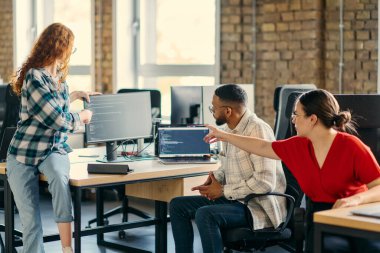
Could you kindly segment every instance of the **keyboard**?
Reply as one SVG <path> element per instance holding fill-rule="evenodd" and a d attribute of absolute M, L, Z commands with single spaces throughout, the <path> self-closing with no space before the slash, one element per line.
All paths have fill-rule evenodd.
<path fill-rule="evenodd" d="M 218 161 L 213 158 L 205 157 L 178 157 L 174 158 L 160 158 L 160 162 L 161 162 L 164 164 L 205 164 L 212 163 L 210 164 L 217 163 L 217 162 Z"/>

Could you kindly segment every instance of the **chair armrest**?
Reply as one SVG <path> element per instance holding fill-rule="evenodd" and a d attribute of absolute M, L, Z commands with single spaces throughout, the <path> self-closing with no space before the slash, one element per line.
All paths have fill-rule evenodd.
<path fill-rule="evenodd" d="M 289 202 L 289 206 L 290 205 L 287 211 L 287 215 L 285 220 L 279 227 L 274 230 L 274 232 L 280 232 L 284 230 L 287 226 L 293 214 L 294 207 L 295 203 L 295 199 L 290 195 L 283 193 L 274 192 L 270 192 L 268 193 L 263 193 L 259 194 L 255 193 L 252 193 L 248 195 L 244 198 L 244 205 L 246 205 L 247 206 L 249 201 L 254 198 L 268 196 L 270 195 L 275 196 L 285 197 Z"/>

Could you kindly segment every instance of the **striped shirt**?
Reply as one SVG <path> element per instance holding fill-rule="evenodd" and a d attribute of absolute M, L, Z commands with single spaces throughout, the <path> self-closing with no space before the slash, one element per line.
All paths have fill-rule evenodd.
<path fill-rule="evenodd" d="M 220 155 L 221 162 L 221 166 L 218 170 L 214 172 L 215 177 L 220 183 L 224 185 L 224 196 L 228 199 L 241 201 L 247 195 L 251 193 L 259 193 L 276 192 L 285 193 L 286 181 L 281 162 L 271 159 L 258 156 L 244 151 L 228 143 L 223 142 L 223 150 Z M 285 219 L 287 213 L 286 206 L 286 201 L 283 197 L 271 196 L 252 199 L 247 205 L 252 215 L 253 221 L 253 229 L 260 229 L 268 227 L 278 227 Z M 247 109 L 247 110 L 234 130 L 226 127 L 225 131 L 240 135 L 256 137 L 271 141 L 275 140 L 273 132 L 270 126 Z"/>
<path fill-rule="evenodd" d="M 26 74 L 21 93 L 20 121 L 18 123 L 17 130 L 11 142 L 8 153 L 16 156 L 18 161 L 24 164 L 33 166 L 37 165 L 42 161 L 53 151 L 58 151 L 64 155 L 73 150 L 66 144 L 67 136 L 66 132 L 73 132 L 80 124 L 79 113 L 70 113 L 69 108 L 70 100 L 68 87 L 65 81 L 61 84 L 58 90 L 58 83 L 44 68 L 36 69 L 31 68 Z"/>

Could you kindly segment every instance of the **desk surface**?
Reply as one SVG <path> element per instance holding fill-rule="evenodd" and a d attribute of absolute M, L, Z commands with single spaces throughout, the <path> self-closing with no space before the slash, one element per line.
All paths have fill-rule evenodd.
<path fill-rule="evenodd" d="M 375 205 L 379 206 L 380 202 L 375 202 L 377 203 L 372 203 L 358 206 L 354 207 L 335 209 L 328 210 L 314 213 L 314 222 L 329 225 L 351 228 L 376 232 L 380 232 L 380 219 L 359 216 L 351 214 L 351 211 L 356 210 L 362 208 L 368 208 Z"/>
<path fill-rule="evenodd" d="M 165 165 L 161 164 L 158 160 L 150 160 L 126 162 L 134 171 L 126 175 L 87 174 L 87 163 L 95 163 L 96 158 L 92 158 L 80 157 L 80 155 L 102 155 L 106 152 L 104 147 L 99 147 L 97 148 L 78 149 L 69 154 L 71 163 L 70 178 L 70 184 L 77 187 L 112 183 L 142 181 L 151 179 L 155 179 L 177 177 L 182 177 L 186 175 L 192 175 L 212 171 L 218 168 L 220 164 L 187 164 Z M 5 174 L 6 163 L 0 163 L 0 174 Z M 46 181 L 46 179 L 42 174 L 41 180 Z"/>

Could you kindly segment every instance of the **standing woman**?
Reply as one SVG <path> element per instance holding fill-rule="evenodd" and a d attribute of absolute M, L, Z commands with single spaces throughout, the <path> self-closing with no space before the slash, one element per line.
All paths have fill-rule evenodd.
<path fill-rule="evenodd" d="M 347 111 L 340 111 L 339 105 L 332 94 L 324 90 L 313 90 L 303 94 L 297 99 L 292 119 L 297 131 L 297 136 L 281 141 L 270 141 L 252 137 L 241 136 L 227 133 L 210 126 L 211 132 L 205 137 L 205 141 L 212 142 L 219 140 L 228 142 L 242 149 L 254 154 L 274 159 L 280 159 L 285 163 L 296 179 L 309 200 L 307 208 L 307 251 L 310 252 L 312 248 L 312 218 L 313 212 L 334 208 L 354 206 L 367 203 L 380 201 L 380 167 L 370 149 L 358 138 L 346 132 L 356 132 L 351 121 L 351 114 Z M 363 247 L 361 252 L 373 252 L 370 248 L 366 251 Z"/>
<path fill-rule="evenodd" d="M 89 123 L 93 113 L 87 109 L 77 113 L 69 113 L 69 103 L 77 99 L 84 99 L 89 100 L 89 95 L 96 94 L 79 91 L 69 94 L 66 78 L 68 71 L 68 63 L 73 50 L 74 36 L 71 30 L 62 24 L 54 23 L 49 26 L 43 31 L 24 64 L 15 74 L 11 85 L 15 93 L 21 96 L 20 120 L 15 134 L 9 147 L 7 159 L 7 176 L 20 216 L 23 228 L 23 253 L 43 253 L 43 234 L 40 214 L 39 199 L 39 173 L 44 174 L 48 180 L 48 189 L 51 194 L 55 220 L 58 226 L 63 252 L 72 252 L 71 241 L 72 234 L 71 223 L 73 219 L 72 212 L 71 196 L 69 186 L 69 175 L 70 165 L 68 153 L 72 151 L 66 142 L 67 138 L 67 132 L 73 132 L 79 125 Z"/>

